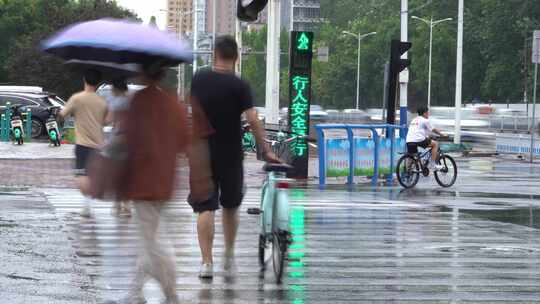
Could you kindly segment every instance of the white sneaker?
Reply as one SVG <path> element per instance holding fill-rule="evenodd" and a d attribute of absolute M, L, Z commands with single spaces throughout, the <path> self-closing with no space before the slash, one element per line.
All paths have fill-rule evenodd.
<path fill-rule="evenodd" d="M 140 294 L 138 295 L 129 295 L 117 301 L 108 301 L 103 304 L 146 304 L 147 302 L 145 298 L 141 295 Z"/>
<path fill-rule="evenodd" d="M 439 171 L 443 169 L 444 167 L 443 165 L 435 164 L 434 162 L 430 162 L 429 167 L 430 170 L 433 171 Z"/>
<path fill-rule="evenodd" d="M 230 254 L 225 254 L 224 257 L 224 265 L 223 263 L 224 271 L 224 276 L 227 278 L 231 278 L 235 276 L 237 271 L 235 262 L 234 255 Z"/>
<path fill-rule="evenodd" d="M 80 213 L 81 217 L 90 218 L 94 217 L 93 216 L 93 213 L 91 207 L 89 205 L 85 205 L 87 206 L 84 206 Z"/>
<path fill-rule="evenodd" d="M 201 266 L 199 274 L 199 278 L 205 279 L 209 279 L 213 278 L 213 265 L 211 264 L 205 263 L 201 265 Z"/>
<path fill-rule="evenodd" d="M 160 303 L 162 304 L 180 304 L 180 302 L 177 296 L 173 296 L 175 297 L 165 299 L 165 300 Z"/>

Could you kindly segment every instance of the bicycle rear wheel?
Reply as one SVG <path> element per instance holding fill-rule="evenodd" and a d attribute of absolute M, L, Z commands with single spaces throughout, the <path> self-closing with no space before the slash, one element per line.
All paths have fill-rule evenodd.
<path fill-rule="evenodd" d="M 284 270 L 284 261 L 286 252 L 286 248 L 287 244 L 285 244 L 286 240 L 282 234 L 284 232 L 273 232 L 272 250 L 273 266 L 274 272 L 276 279 L 277 284 L 281 284 Z"/>
<path fill-rule="evenodd" d="M 441 155 L 439 159 L 439 164 L 443 165 L 442 169 L 434 172 L 435 179 L 440 186 L 445 187 L 451 187 L 455 182 L 457 178 L 457 167 L 456 163 L 453 158 L 447 155 Z"/>
<path fill-rule="evenodd" d="M 420 175 L 420 167 L 419 163 L 412 155 L 406 154 L 400 158 L 397 164 L 396 173 L 398 181 L 404 188 L 412 188 L 418 183 Z"/>
<path fill-rule="evenodd" d="M 273 268 L 277 284 L 281 284 L 284 270 L 284 262 L 288 246 L 288 230 L 287 232 L 288 226 L 288 210 L 285 210 L 286 206 L 284 206 L 285 201 L 283 201 L 284 197 L 281 196 L 280 193 L 276 193 L 273 207 L 272 222 L 272 256 Z M 286 223 L 282 222 L 286 217 Z M 287 213 L 286 215 L 282 213 Z"/>
<path fill-rule="evenodd" d="M 264 270 L 266 267 L 265 248 L 266 250 L 266 240 L 265 236 L 261 235 L 259 237 L 259 245 L 258 252 L 259 264 L 261 268 L 261 270 Z"/>

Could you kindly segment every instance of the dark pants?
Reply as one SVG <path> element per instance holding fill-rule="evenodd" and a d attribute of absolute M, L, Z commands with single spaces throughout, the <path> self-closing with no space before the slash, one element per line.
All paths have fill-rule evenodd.
<path fill-rule="evenodd" d="M 90 157 L 92 154 L 97 152 L 97 150 L 96 149 L 80 145 L 76 145 L 75 148 L 75 158 L 76 156 L 75 164 L 76 176 L 86 176 L 87 174 L 86 170 L 87 172 L 88 161 Z"/>

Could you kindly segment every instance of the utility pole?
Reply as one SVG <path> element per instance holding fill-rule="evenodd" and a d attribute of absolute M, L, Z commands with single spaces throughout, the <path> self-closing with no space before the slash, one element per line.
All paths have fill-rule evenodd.
<path fill-rule="evenodd" d="M 235 32 L 235 36 L 239 50 L 238 51 L 238 60 L 236 66 L 235 65 L 236 75 L 241 78 L 242 68 L 243 46 L 242 28 L 242 24 L 240 20 L 236 17 Z"/>
<path fill-rule="evenodd" d="M 216 2 L 219 0 L 213 0 L 212 3 L 212 14 L 213 18 L 212 41 L 212 51 L 214 51 L 215 43 L 216 39 L 217 27 L 217 6 Z"/>
<path fill-rule="evenodd" d="M 280 72 L 280 0 L 269 0 L 268 15 L 267 55 L 266 91 L 266 122 L 272 124 L 278 124 L 279 116 L 279 110 L 280 88 L 279 88 Z"/>
<path fill-rule="evenodd" d="M 523 56 L 524 62 L 524 102 L 526 105 L 526 113 L 527 121 L 529 121 L 529 110 L 528 95 L 528 91 L 529 71 L 529 60 L 527 54 L 528 56 L 528 41 L 527 37 L 525 37 L 524 42 L 524 52 Z"/>
<path fill-rule="evenodd" d="M 535 30 L 533 34 L 532 49 L 532 61 L 535 65 L 534 74 L 533 102 L 532 115 L 532 121 L 531 125 L 529 129 L 531 138 L 530 153 L 530 162 L 533 163 L 535 148 L 534 139 L 536 128 L 536 108 L 537 88 L 538 68 L 538 64 L 540 64 L 540 30 Z"/>
<path fill-rule="evenodd" d="M 177 78 L 178 85 L 177 92 L 178 97 L 179 95 L 180 100 L 184 100 L 185 95 L 184 90 L 184 64 L 180 64 L 178 65 Z M 180 12 L 178 14 L 179 19 L 178 34 L 179 40 L 182 40 L 182 24 L 183 18 Z"/>
<path fill-rule="evenodd" d="M 461 144 L 461 115 L 462 93 L 462 68 L 463 46 L 463 34 L 464 12 L 464 0 L 459 0 L 458 25 L 457 52 L 456 75 L 456 81 L 455 104 L 455 125 L 454 144 Z"/>
<path fill-rule="evenodd" d="M 406 69 L 400 73 L 399 79 L 400 87 L 400 125 L 406 126 L 408 122 L 407 120 L 408 102 L 408 89 L 409 73 L 408 69 Z M 401 42 L 408 42 L 408 0 L 401 0 Z M 404 59 L 408 59 L 408 54 L 406 53 L 400 58 Z M 389 110 L 395 111 L 395 109 L 389 109 Z M 401 135 L 404 136 L 403 131 Z"/>
<path fill-rule="evenodd" d="M 199 31 L 198 24 L 199 5 L 199 0 L 193 0 L 193 9 L 194 13 L 193 18 L 193 51 L 195 55 L 192 67 L 193 65 L 193 75 L 195 75 L 197 71 L 198 67 L 198 59 L 197 55 L 198 47 L 198 29 Z"/>

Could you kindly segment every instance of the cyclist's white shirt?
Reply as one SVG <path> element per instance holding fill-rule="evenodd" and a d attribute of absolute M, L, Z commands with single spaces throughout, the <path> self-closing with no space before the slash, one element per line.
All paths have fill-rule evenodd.
<path fill-rule="evenodd" d="M 408 132 L 406 140 L 407 143 L 413 142 L 417 143 L 426 140 L 431 133 L 433 128 L 427 119 L 422 116 L 419 116 L 414 119 L 410 123 Z"/>

